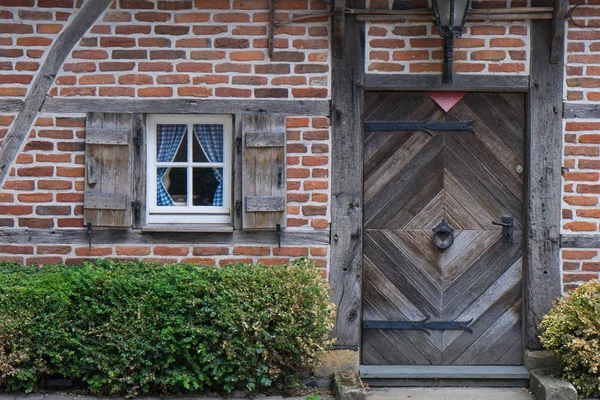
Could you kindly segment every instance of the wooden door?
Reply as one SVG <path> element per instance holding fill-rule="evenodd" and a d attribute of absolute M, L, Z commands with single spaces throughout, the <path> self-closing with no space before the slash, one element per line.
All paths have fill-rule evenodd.
<path fill-rule="evenodd" d="M 364 129 L 364 224 L 362 364 L 522 365 L 522 268 L 525 96 L 520 94 L 468 93 L 447 113 L 426 93 L 365 93 L 365 122 L 416 121 L 473 121 L 474 132 L 449 130 L 428 132 L 413 130 L 377 131 Z M 444 219 L 454 230 L 454 243 L 445 250 L 437 249 L 432 240 L 433 230 Z M 514 217 L 514 242 L 510 243 L 503 236 L 502 228 L 491 221 L 501 221 L 502 217 Z M 397 329 L 380 321 L 416 322 L 412 329 Z"/>

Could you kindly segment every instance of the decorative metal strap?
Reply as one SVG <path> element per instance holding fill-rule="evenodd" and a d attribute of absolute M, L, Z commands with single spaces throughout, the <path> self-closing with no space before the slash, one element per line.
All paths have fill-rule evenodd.
<path fill-rule="evenodd" d="M 476 134 L 473 125 L 474 121 L 448 121 L 430 122 L 433 117 L 430 117 L 422 121 L 402 122 L 365 122 L 364 127 L 365 131 L 423 131 L 433 136 L 433 131 L 468 131 Z"/>
<path fill-rule="evenodd" d="M 429 330 L 461 330 L 473 333 L 473 330 L 468 326 L 472 323 L 473 319 L 466 321 L 429 321 L 429 316 L 427 318 L 421 321 L 363 321 L 363 329 L 390 329 L 413 330 L 418 330 L 430 334 Z"/>

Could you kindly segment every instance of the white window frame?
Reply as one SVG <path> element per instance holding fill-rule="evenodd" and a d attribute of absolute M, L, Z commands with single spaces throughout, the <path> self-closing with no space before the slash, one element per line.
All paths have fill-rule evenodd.
<path fill-rule="evenodd" d="M 188 115 L 154 114 L 147 117 L 147 173 L 146 224 L 231 224 L 232 194 L 232 170 L 233 162 L 232 155 L 233 119 L 231 115 Z M 159 124 L 188 124 L 187 147 L 188 161 L 191 157 L 193 140 L 196 140 L 193 133 L 193 124 L 222 124 L 224 137 L 223 149 L 223 163 L 202 163 L 189 161 L 183 162 L 157 163 L 156 159 L 157 137 L 157 128 Z M 188 179 L 187 185 L 188 201 L 188 206 L 157 206 L 156 172 L 158 167 L 186 167 Z M 223 207 L 207 206 L 194 206 L 190 205 L 193 195 L 193 178 L 192 167 L 223 168 Z"/>

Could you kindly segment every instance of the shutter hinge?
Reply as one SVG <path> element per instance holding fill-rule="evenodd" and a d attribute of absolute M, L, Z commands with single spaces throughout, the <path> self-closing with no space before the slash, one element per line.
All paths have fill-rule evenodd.
<path fill-rule="evenodd" d="M 242 202 L 241 200 L 237 200 L 235 203 L 236 213 L 237 217 L 240 218 L 241 218 L 242 210 Z"/>
<path fill-rule="evenodd" d="M 278 244 L 278 250 L 282 249 L 281 248 L 281 224 L 276 224 L 276 228 Z"/>
<path fill-rule="evenodd" d="M 242 142 L 242 137 L 237 137 L 236 140 L 236 150 L 237 154 L 241 154 Z"/>
<path fill-rule="evenodd" d="M 92 224 L 93 223 L 89 222 L 87 224 L 87 232 L 89 244 L 89 248 L 91 251 L 92 247 Z"/>

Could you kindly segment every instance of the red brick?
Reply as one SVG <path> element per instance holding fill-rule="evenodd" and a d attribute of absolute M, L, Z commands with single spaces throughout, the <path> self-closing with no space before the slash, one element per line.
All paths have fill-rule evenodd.
<path fill-rule="evenodd" d="M 489 67 L 489 71 L 494 73 L 517 72 L 521 72 L 525 71 L 525 64 L 521 63 L 505 63 L 501 64 L 490 64 Z"/>
<path fill-rule="evenodd" d="M 61 218 L 57 219 L 57 226 L 63 228 L 63 227 L 76 228 L 80 228 L 85 226 L 84 221 L 82 218 Z"/>
<path fill-rule="evenodd" d="M 248 13 L 225 13 L 221 14 L 214 14 L 213 17 L 214 22 L 223 22 L 227 23 L 242 22 L 249 22 L 250 18 Z"/>
<path fill-rule="evenodd" d="M 100 46 L 105 47 L 135 47 L 136 43 L 134 38 L 126 37 L 100 37 Z"/>
<path fill-rule="evenodd" d="M 504 35 L 505 33 L 505 27 L 501 26 L 472 26 L 470 30 L 470 34 L 474 36 L 485 35 Z"/>
<path fill-rule="evenodd" d="M 572 221 L 574 222 L 569 222 L 563 225 L 563 228 L 567 230 L 576 231 L 594 231 L 598 228 L 597 227 L 596 223 L 592 222 L 576 221 Z"/>
<path fill-rule="evenodd" d="M 263 51 L 235 51 L 230 53 L 230 60 L 235 61 L 261 61 L 265 59 L 265 55 Z"/>
<path fill-rule="evenodd" d="M 135 19 L 139 21 L 148 22 L 166 22 L 170 20 L 172 15 L 171 13 L 157 12 L 137 12 L 135 15 Z"/>
<path fill-rule="evenodd" d="M 4 189 L 15 190 L 33 190 L 35 186 L 35 185 L 34 181 L 30 180 L 10 180 L 4 183 Z"/>
<path fill-rule="evenodd" d="M 144 246 L 117 246 L 116 249 L 116 254 L 118 255 L 131 256 L 145 256 L 151 254 L 150 247 Z"/>
<path fill-rule="evenodd" d="M 187 35 L 189 32 L 189 26 L 162 25 L 155 25 L 154 30 L 155 34 L 160 35 L 175 35 L 173 36 Z"/>
<path fill-rule="evenodd" d="M 90 249 L 87 247 L 80 247 L 75 249 L 76 256 L 98 257 L 112 255 L 114 251 L 109 247 L 93 247 Z"/>
<path fill-rule="evenodd" d="M 83 75 L 83 76 L 79 78 L 79 84 L 82 85 L 90 85 L 107 84 L 111 84 L 115 83 L 115 79 L 113 75 Z"/>
<path fill-rule="evenodd" d="M 329 222 L 325 219 L 312 219 L 310 224 L 312 228 L 317 229 L 325 229 L 329 227 Z"/>
<path fill-rule="evenodd" d="M 563 276 L 563 282 L 567 283 L 568 282 L 572 282 L 589 281 L 598 278 L 598 274 L 586 273 L 565 273 Z"/>
<path fill-rule="evenodd" d="M 598 177 L 600 176 L 598 172 L 565 172 L 564 175 L 564 179 L 568 181 L 596 181 L 600 178 Z"/>
<path fill-rule="evenodd" d="M 228 29 L 227 25 L 210 25 L 206 26 L 193 26 L 193 33 L 196 35 L 217 35 L 228 31 Z"/>
<path fill-rule="evenodd" d="M 582 265 L 582 270 L 585 271 L 593 271 L 597 272 L 600 271 L 600 262 L 583 262 Z"/>
<path fill-rule="evenodd" d="M 51 202 L 53 199 L 53 194 L 51 193 L 32 193 L 30 194 L 19 194 L 17 199 L 21 202 L 32 203 L 40 203 Z"/>
<path fill-rule="evenodd" d="M 274 247 L 273 250 L 273 256 L 280 256 L 297 257 L 308 256 L 308 248 L 304 247 L 284 247 L 278 248 Z"/>
<path fill-rule="evenodd" d="M 236 246 L 233 250 L 233 255 L 259 256 L 263 256 L 270 255 L 270 248 L 265 246 Z"/>
<path fill-rule="evenodd" d="M 308 180 L 304 181 L 303 186 L 305 190 L 316 190 L 314 189 L 321 190 L 328 189 L 328 182 L 326 181 L 313 181 Z"/>
<path fill-rule="evenodd" d="M 216 261 L 212 258 L 189 257 L 188 257 L 181 260 L 180 263 L 191 264 L 197 265 L 214 266 Z"/>
<path fill-rule="evenodd" d="M 573 156 L 599 156 L 599 148 L 590 146 L 565 146 L 564 154 L 568 156 L 572 155 Z"/>
<path fill-rule="evenodd" d="M 201 51 L 193 51 L 189 54 L 191 59 L 206 60 L 213 60 L 224 59 L 226 55 L 227 54 L 223 51 L 211 50 L 205 50 Z"/>
<path fill-rule="evenodd" d="M 288 96 L 288 90 L 283 88 L 279 89 L 280 88 L 276 88 L 266 89 L 263 88 L 259 89 L 255 89 L 254 92 L 256 98 L 287 98 Z"/>
<path fill-rule="evenodd" d="M 24 88 L 8 87 L 4 88 L 0 88 L 0 96 L 16 97 L 20 97 L 25 95 L 26 93 L 26 89 Z"/>
<path fill-rule="evenodd" d="M 272 79 L 271 83 L 273 84 L 271 85 L 305 85 L 306 83 L 306 78 L 302 76 L 284 76 L 280 77 L 277 77 Z"/>
<path fill-rule="evenodd" d="M 57 194 L 56 195 L 56 201 L 59 202 L 63 202 L 82 203 L 83 201 L 83 194 L 77 193 L 59 193 Z"/>
<path fill-rule="evenodd" d="M 208 88 L 198 87 L 181 87 L 177 89 L 177 92 L 178 96 L 187 97 L 208 97 L 212 95 L 212 89 Z"/>
<path fill-rule="evenodd" d="M 322 257 L 327 256 L 327 248 L 311 248 L 310 251 L 310 255 L 313 256 L 320 256 Z"/>
<path fill-rule="evenodd" d="M 328 94 L 328 90 L 326 89 L 313 88 L 303 89 L 297 88 L 293 88 L 292 93 L 293 97 L 300 98 L 326 98 Z"/>
<path fill-rule="evenodd" d="M 302 159 L 302 165 L 309 166 L 316 166 L 327 165 L 329 160 L 329 156 L 303 156 Z"/>
<path fill-rule="evenodd" d="M 196 256 L 209 256 L 224 255 L 228 255 L 230 250 L 226 247 L 212 246 L 195 246 L 193 249 L 193 255 Z"/>
<path fill-rule="evenodd" d="M 60 254 L 65 255 L 71 252 L 71 246 L 67 245 L 38 245 L 37 248 L 36 254 Z"/>
<path fill-rule="evenodd" d="M 577 216 L 587 218 L 600 218 L 600 209 L 594 208 L 596 209 L 580 209 L 576 210 L 576 212 Z"/>
<path fill-rule="evenodd" d="M 49 219 L 37 218 L 19 218 L 19 227 L 36 228 L 50 228 L 54 227 L 54 220 L 50 218 Z"/>
<path fill-rule="evenodd" d="M 9 49 L 0 49 L 0 57 L 5 58 L 17 58 L 23 56 L 23 50 L 21 49 L 15 48 L 11 48 Z"/>
<path fill-rule="evenodd" d="M 169 62 L 143 62 L 138 64 L 138 70 L 144 72 L 171 72 L 173 69 L 173 65 Z"/>
<path fill-rule="evenodd" d="M 210 47 L 210 43 L 209 39 L 203 38 L 194 38 L 190 39 L 180 39 L 176 41 L 176 47 L 193 48 L 205 48 Z"/>
<path fill-rule="evenodd" d="M 150 37 L 148 38 L 139 38 L 138 41 L 138 45 L 141 47 L 171 47 L 171 40 L 166 38 L 160 37 Z"/>
<path fill-rule="evenodd" d="M 133 88 L 125 87 L 103 87 L 105 86 L 99 88 L 99 96 L 110 97 L 132 97 L 135 95 L 135 91 Z"/>
<path fill-rule="evenodd" d="M 177 64 L 176 68 L 178 72 L 201 72 L 205 73 L 212 72 L 212 64 L 208 63 L 198 62 L 182 62 Z"/>
<path fill-rule="evenodd" d="M 171 97 L 173 93 L 172 88 L 170 87 L 151 87 L 153 88 L 148 88 L 138 89 L 138 93 L 137 91 L 138 96 L 143 97 Z"/>
<path fill-rule="evenodd" d="M 221 87 L 215 89 L 215 95 L 218 97 L 242 97 L 246 98 L 251 96 L 252 93 L 250 89 L 241 89 L 233 88 Z"/>
<path fill-rule="evenodd" d="M 69 206 L 40 206 L 36 207 L 36 214 L 39 215 L 70 215 L 71 213 L 71 207 Z"/>
<path fill-rule="evenodd" d="M 210 13 L 194 12 L 193 13 L 177 14 L 175 14 L 175 23 L 179 23 L 208 22 L 210 18 Z"/>
<path fill-rule="evenodd" d="M 0 245 L 0 253 L 5 254 L 33 254 L 33 246 L 23 245 Z"/>
<path fill-rule="evenodd" d="M 25 264 L 28 265 L 52 265 L 61 264 L 63 260 L 62 261 L 62 257 L 56 256 L 48 256 L 46 257 L 27 257 L 25 260 Z"/>
<path fill-rule="evenodd" d="M 33 33 L 33 26 L 28 24 L 12 24 L 2 23 L 4 24 L 0 24 L 0 33 L 18 34 L 22 34 Z"/>
<path fill-rule="evenodd" d="M 112 53 L 112 58 L 115 59 L 146 59 L 148 58 L 148 54 L 147 50 L 139 50 L 130 49 L 126 50 L 113 50 Z"/>
<path fill-rule="evenodd" d="M 289 227 L 293 227 L 304 226 L 308 224 L 308 220 L 303 218 L 287 218 L 287 226 Z"/>
<path fill-rule="evenodd" d="M 598 253 L 597 251 L 593 250 L 563 250 L 562 255 L 563 259 L 570 260 L 588 260 L 594 258 Z"/>
<path fill-rule="evenodd" d="M 52 176 L 54 169 L 52 166 L 39 166 L 35 167 L 28 167 L 18 168 L 17 172 L 18 176 Z"/>
<path fill-rule="evenodd" d="M 135 68 L 135 63 L 131 62 L 102 62 L 104 63 L 99 63 L 99 70 L 104 72 L 113 71 L 128 71 L 133 70 L 134 66 Z"/>
<path fill-rule="evenodd" d="M 184 10 L 192 8 L 192 0 L 158 0 L 158 10 Z"/>
<path fill-rule="evenodd" d="M 153 255 L 164 256 L 187 256 L 189 253 L 189 247 L 165 246 L 156 246 L 153 250 Z"/>
<path fill-rule="evenodd" d="M 153 84 L 153 80 L 152 76 L 143 74 L 127 74 L 119 77 L 119 84 L 128 85 L 148 85 Z"/>

